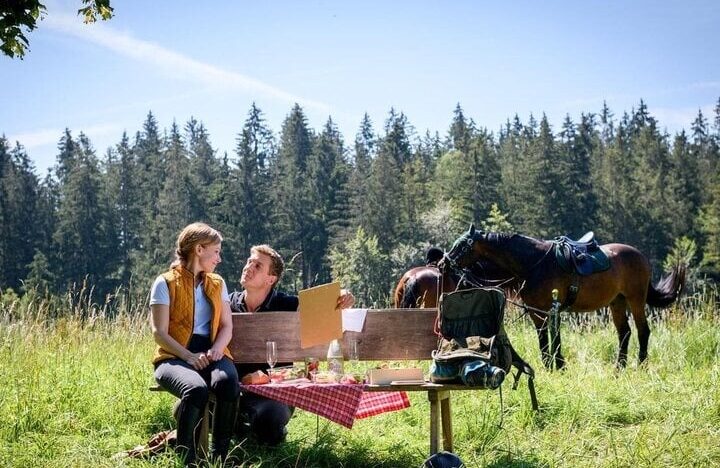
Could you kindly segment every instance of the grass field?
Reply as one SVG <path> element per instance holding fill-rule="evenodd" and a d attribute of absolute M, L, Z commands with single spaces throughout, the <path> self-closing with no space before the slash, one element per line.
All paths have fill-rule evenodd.
<path fill-rule="evenodd" d="M 509 382 L 504 385 L 504 415 L 502 421 L 497 391 L 457 392 L 453 397 L 455 450 L 469 467 L 684 466 L 720 466 L 720 330 L 716 303 L 707 296 L 685 299 L 683 307 L 653 319 L 648 363 L 640 368 L 636 366 L 637 345 L 633 334 L 630 367 L 618 373 L 613 367 L 617 343 L 614 328 L 601 317 L 579 324 L 563 323 L 563 349 L 569 364 L 565 371 L 550 373 L 541 369 L 535 334 L 528 322 L 511 312 L 508 317 L 508 332 L 516 348 L 539 370 L 536 384 L 541 410 L 537 415 L 531 411 L 525 379 L 517 391 L 511 391 Z M 5 300 L 0 311 L 0 467 L 176 466 L 173 454 L 163 454 L 149 461 L 113 459 L 114 454 L 144 442 L 157 431 L 173 427 L 170 411 L 173 397 L 147 391 L 153 381 L 149 359 L 153 344 L 145 317 L 137 313 L 108 315 L 115 310 L 68 305 L 69 311 L 49 310 L 47 305 Z M 234 450 L 240 467 L 300 466 L 337 467 L 418 467 L 428 454 L 429 413 L 424 394 L 411 394 L 412 408 L 359 421 L 351 431 L 298 410 L 289 425 L 289 442 L 277 449 L 266 449 L 242 440 Z M 42 319 L 63 312 L 64 318 Z"/>

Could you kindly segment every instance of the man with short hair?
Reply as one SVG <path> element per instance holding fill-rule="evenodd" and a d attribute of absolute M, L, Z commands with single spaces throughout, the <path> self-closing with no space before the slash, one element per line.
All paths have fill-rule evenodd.
<path fill-rule="evenodd" d="M 232 312 L 297 311 L 299 303 L 298 297 L 278 291 L 276 287 L 282 276 L 284 269 L 284 262 L 279 253 L 269 246 L 264 244 L 251 247 L 250 256 L 243 268 L 240 282 L 244 290 L 230 293 L 230 303 Z M 284 441 L 287 433 L 286 426 L 292 415 L 294 408 L 277 401 L 246 392 L 241 395 L 239 402 L 240 414 L 245 416 L 246 422 L 240 424 L 247 424 L 259 442 L 269 445 L 276 445 Z M 236 364 L 239 376 L 268 368 L 266 363 Z M 354 303 L 354 297 L 349 291 L 343 290 L 338 301 L 338 308 L 350 308 Z M 288 365 L 293 363 L 278 363 L 278 366 Z"/>

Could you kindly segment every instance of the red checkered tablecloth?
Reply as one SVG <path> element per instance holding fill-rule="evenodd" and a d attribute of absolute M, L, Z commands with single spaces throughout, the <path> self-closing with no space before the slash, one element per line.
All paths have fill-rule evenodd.
<path fill-rule="evenodd" d="M 392 411 L 400 410 L 411 406 L 406 392 L 365 392 L 362 385 L 327 384 L 299 383 L 293 384 L 242 385 L 240 389 L 247 391 L 288 404 L 319 415 L 348 428 L 352 428 L 355 419 L 360 419 Z"/>

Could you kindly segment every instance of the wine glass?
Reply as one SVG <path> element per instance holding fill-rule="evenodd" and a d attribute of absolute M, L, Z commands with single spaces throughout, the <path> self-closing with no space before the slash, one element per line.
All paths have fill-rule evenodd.
<path fill-rule="evenodd" d="M 271 373 L 277 361 L 277 347 L 275 341 L 266 341 L 266 359 L 269 366 Z"/>
<path fill-rule="evenodd" d="M 357 367 L 359 363 L 359 358 L 358 341 L 355 337 L 348 340 L 348 358 L 353 368 Z"/>

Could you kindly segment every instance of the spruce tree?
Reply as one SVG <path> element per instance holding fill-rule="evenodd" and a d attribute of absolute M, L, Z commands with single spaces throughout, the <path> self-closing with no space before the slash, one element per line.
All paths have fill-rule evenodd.
<path fill-rule="evenodd" d="M 551 238 L 558 234 L 558 230 L 568 232 L 564 224 L 569 211 L 568 186 L 569 163 L 561 156 L 546 115 L 543 114 L 540 124 L 538 133 L 531 147 L 530 157 L 535 159 L 534 163 L 538 169 L 534 192 L 531 199 L 534 205 L 535 213 L 530 219 L 535 223 L 532 230 L 538 237 Z"/>
<path fill-rule="evenodd" d="M 696 237 L 697 233 L 696 221 L 701 204 L 700 199 L 701 195 L 698 168 L 698 161 L 691 150 L 691 146 L 684 130 L 675 136 L 670 155 L 670 171 L 666 178 L 666 196 L 665 203 L 674 215 L 669 218 L 671 237 L 675 239 L 685 236 Z"/>
<path fill-rule="evenodd" d="M 321 239 L 325 238 L 324 242 L 320 241 L 318 247 L 325 253 L 330 246 L 346 240 L 350 219 L 349 213 L 348 184 L 351 167 L 345 157 L 345 150 L 341 135 L 332 119 L 328 118 L 327 122 L 316 140 L 312 158 L 312 164 L 308 176 L 317 182 L 312 193 L 316 198 L 315 204 L 320 225 L 318 231 Z M 329 278 L 329 268 L 326 267 L 326 277 Z"/>
<path fill-rule="evenodd" d="M 319 182 L 311 180 L 308 176 L 308 161 L 311 155 L 314 137 L 307 125 L 305 114 L 299 105 L 295 104 L 282 126 L 277 161 L 273 168 L 274 182 L 271 194 L 274 206 L 273 233 L 273 243 L 288 257 L 301 253 L 298 263 L 302 281 L 304 287 L 315 283 L 318 273 L 315 269 L 317 264 L 314 260 L 312 251 L 315 223 L 313 222 L 312 185 Z"/>
<path fill-rule="evenodd" d="M 57 223 L 57 209 L 59 204 L 60 194 L 60 187 L 56 179 L 53 175 L 52 170 L 48 169 L 46 176 L 38 188 L 38 194 L 35 212 L 36 245 L 35 243 L 36 255 L 41 252 L 51 265 L 58 261 L 53 244 L 53 237 Z M 57 284 L 54 277 L 51 275 L 52 280 L 49 285 L 52 290 L 56 289 Z"/>
<path fill-rule="evenodd" d="M 173 253 L 177 234 L 187 225 L 196 221 L 206 221 L 206 216 L 197 216 L 202 213 L 201 204 L 191 175 L 190 162 L 178 125 L 173 121 L 167 143 L 167 149 L 163 156 L 167 169 L 164 184 L 157 200 L 157 208 L 156 229 L 159 242 L 150 253 L 159 268 L 170 263 L 174 257 Z"/>
<path fill-rule="evenodd" d="M 60 184 L 64 184 L 68 174 L 74 165 L 77 151 L 75 140 L 72 138 L 71 131 L 67 128 L 66 128 L 58 144 L 58 150 L 59 152 L 56 158 L 55 174 Z"/>
<path fill-rule="evenodd" d="M 467 155 L 470 151 L 470 146 L 474 133 L 472 126 L 468 122 L 465 117 L 462 108 L 458 102 L 453 113 L 453 119 L 448 134 L 448 148 L 455 149 Z"/>
<path fill-rule="evenodd" d="M 630 151 L 632 168 L 625 176 L 630 178 L 631 187 L 626 205 L 629 209 L 630 237 L 627 242 L 637 247 L 655 261 L 662 261 L 672 244 L 670 220 L 675 215 L 666 203 L 668 186 L 667 179 L 670 169 L 669 147 L 666 136 L 659 132 L 655 118 L 650 115 L 646 105 L 641 100 L 639 109 L 633 114 L 630 124 Z"/>
<path fill-rule="evenodd" d="M 120 141 L 115 148 L 115 157 L 112 164 L 108 167 L 107 180 L 107 185 L 110 190 L 112 208 L 116 213 L 116 219 L 118 231 L 118 276 L 121 284 L 128 285 L 133 270 L 133 252 L 139 248 L 139 241 L 143 225 L 142 218 L 143 208 L 141 204 L 142 197 L 140 192 L 139 181 L 136 176 L 136 164 L 135 153 L 130 146 L 128 135 L 124 132 Z"/>
<path fill-rule="evenodd" d="M 81 133 L 74 147 L 73 162 L 66 174 L 66 181 L 62 186 L 57 225 L 53 238 L 57 251 L 58 262 L 54 267 L 62 290 L 74 285 L 79 287 L 87 279 L 88 286 L 94 288 L 97 299 L 110 292 L 116 285 L 108 280 L 110 271 L 114 269 L 115 255 L 115 226 L 111 225 L 110 207 L 103 191 L 103 181 L 95 152 L 86 136 Z"/>
<path fill-rule="evenodd" d="M 629 149 L 626 136 L 626 126 L 622 123 L 618 127 L 612 142 L 601 154 L 597 166 L 595 180 L 595 192 L 598 199 L 597 224 L 596 233 L 599 238 L 619 242 L 628 243 L 630 240 L 633 222 L 629 208 L 636 191 L 631 176 L 633 166 L 630 162 Z"/>
<path fill-rule="evenodd" d="M 239 192 L 237 201 L 242 208 L 240 214 L 243 255 L 253 245 L 261 242 L 268 236 L 270 225 L 267 214 L 271 211 L 269 192 L 269 176 L 270 164 L 274 161 L 275 143 L 272 132 L 268 127 L 260 109 L 253 102 L 241 134 L 238 139 L 237 155 L 238 155 Z"/>
<path fill-rule="evenodd" d="M 133 256 L 133 272 L 140 282 L 150 281 L 162 268 L 167 256 L 164 254 L 159 257 L 154 256 L 167 245 L 159 236 L 160 227 L 158 221 L 158 203 L 159 195 L 165 184 L 165 176 L 168 169 L 164 155 L 164 140 L 160 133 L 157 122 L 153 114 L 149 112 L 142 129 L 136 136 L 136 140 L 133 147 L 136 163 L 135 177 L 138 185 L 139 199 L 143 228 L 140 235 L 139 246 Z"/>
<path fill-rule="evenodd" d="M 689 149 L 695 162 L 694 164 L 698 172 L 698 182 L 700 189 L 699 195 L 701 196 L 699 202 L 706 203 L 710 200 L 712 185 L 715 180 L 715 176 L 720 170 L 720 155 L 719 155 L 707 121 L 701 111 L 699 110 L 696 118 L 691 125 L 691 141 Z"/>
<path fill-rule="evenodd" d="M 23 283 L 22 289 L 24 293 L 34 292 L 42 296 L 48 295 L 53 291 L 56 279 L 52 273 L 51 266 L 46 256 L 40 250 L 36 250 L 32 260 L 28 267 L 28 273 Z"/>
<path fill-rule="evenodd" d="M 599 144 L 599 136 L 595 128 L 594 115 L 590 114 L 582 114 L 580 123 L 577 127 L 567 115 L 560 135 L 559 157 L 565 169 L 564 173 L 558 174 L 559 181 L 563 184 L 563 191 L 560 195 L 565 202 L 560 225 L 557 226 L 562 234 L 577 237 L 594 228 L 596 221 L 597 202 L 592 182 L 592 167 L 591 158 Z"/>
<path fill-rule="evenodd" d="M 413 130 L 406 117 L 402 112 L 398 114 L 392 107 L 385 125 L 385 135 L 380 144 L 379 150 L 384 152 L 394 159 L 397 167 L 402 169 L 407 162 L 411 159 L 412 155 L 410 140 Z"/>
<path fill-rule="evenodd" d="M 3 198 L 2 207 L 3 234 L 0 246 L 3 250 L 2 259 L 3 263 L 0 267 L 0 287 L 6 288 L 10 287 L 16 291 L 20 291 L 21 282 L 26 276 L 35 249 L 38 245 L 38 229 L 43 222 L 35 218 L 38 201 L 38 179 L 34 172 L 34 167 L 23 147 L 19 143 L 8 153 L 6 140 L 2 139 L 0 143 L 0 162 L 4 160 L 0 185 L 0 198 Z"/>
<path fill-rule="evenodd" d="M 218 175 L 219 164 L 215 157 L 215 151 L 212 147 L 210 140 L 209 134 L 202 123 L 191 117 L 185 127 L 187 139 L 187 151 L 190 163 L 189 168 L 190 179 L 191 179 L 197 199 L 193 206 L 195 211 L 191 214 L 191 219 L 207 219 L 208 212 L 210 207 L 209 202 L 209 196 L 211 188 Z"/>
<path fill-rule="evenodd" d="M 352 221 L 348 224 L 354 229 L 360 226 L 367 228 L 366 224 L 367 216 L 367 197 L 370 173 L 372 162 L 375 156 L 376 142 L 376 137 L 373 130 L 372 123 L 367 113 L 365 113 L 362 120 L 357 134 L 355 138 L 352 171 L 350 178 L 349 207 Z"/>
<path fill-rule="evenodd" d="M 481 129 L 475 133 L 470 143 L 470 154 L 473 164 L 473 220 L 479 220 L 489 215 L 492 205 L 500 202 L 501 168 L 498 153 L 493 136 L 487 129 Z"/>
<path fill-rule="evenodd" d="M 211 225 L 220 231 L 223 237 L 222 254 L 221 252 L 222 261 L 218 266 L 217 271 L 225 280 L 229 288 L 239 283 L 243 260 L 248 254 L 239 248 L 240 242 L 238 225 L 244 219 L 239 215 L 237 194 L 239 185 L 237 177 L 237 170 L 231 168 L 227 153 L 223 154 L 217 174 L 217 178 L 210 189 L 210 210 L 208 214 Z"/>
<path fill-rule="evenodd" d="M 392 108 L 389 117 L 385 125 L 386 134 L 378 141 L 378 153 L 372 163 L 368 182 L 366 231 L 368 236 L 377 236 L 379 248 L 386 253 L 402 239 L 402 235 L 410 228 L 402 187 L 404 163 L 410 158 L 410 144 L 407 138 L 406 119 L 402 114 L 398 115 Z"/>
<path fill-rule="evenodd" d="M 518 214 L 518 210 L 523 209 L 522 193 L 524 188 L 523 182 L 528 176 L 527 169 L 523 167 L 523 150 L 525 145 L 521 136 L 522 123 L 516 113 L 512 123 L 509 119 L 499 133 L 498 150 L 498 155 L 500 166 L 501 182 L 499 188 L 499 192 L 502 204 L 511 215 L 511 221 L 521 231 L 523 227 L 521 223 L 522 214 Z"/>
<path fill-rule="evenodd" d="M 600 124 L 601 126 L 600 135 L 603 145 L 606 146 L 610 145 L 614 139 L 615 135 L 615 126 L 613 118 L 613 114 L 607 105 L 606 101 L 603 101 L 603 107 L 600 114 Z"/>

